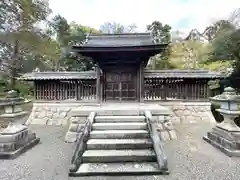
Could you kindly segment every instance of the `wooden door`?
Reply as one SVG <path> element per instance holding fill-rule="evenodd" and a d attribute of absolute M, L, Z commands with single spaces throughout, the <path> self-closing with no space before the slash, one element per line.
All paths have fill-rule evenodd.
<path fill-rule="evenodd" d="M 135 71 L 131 72 L 123 72 L 120 71 L 116 72 L 106 72 L 105 75 L 105 84 L 104 93 L 105 99 L 106 101 L 110 100 L 117 101 L 125 101 L 136 100 L 136 77 L 136 73 Z"/>

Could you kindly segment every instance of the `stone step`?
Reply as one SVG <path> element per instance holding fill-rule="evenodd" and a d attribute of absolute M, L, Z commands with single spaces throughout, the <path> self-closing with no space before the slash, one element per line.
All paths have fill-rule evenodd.
<path fill-rule="evenodd" d="M 149 132 L 146 130 L 94 130 L 90 132 L 90 138 L 93 139 L 133 139 L 148 138 L 150 137 Z"/>
<path fill-rule="evenodd" d="M 95 123 L 92 125 L 92 129 L 95 130 L 135 130 L 140 129 L 144 130 L 147 129 L 147 123 L 143 122 L 144 123 Z"/>
<path fill-rule="evenodd" d="M 83 163 L 97 163 L 101 162 L 101 163 L 120 162 L 142 162 L 140 161 L 151 162 L 156 161 L 156 155 L 154 151 L 150 149 L 143 149 L 139 150 L 87 150 L 83 153 L 82 157 Z"/>
<path fill-rule="evenodd" d="M 78 172 L 70 173 L 70 176 L 76 176 L 74 177 L 81 176 L 92 176 L 111 175 L 147 175 L 164 174 L 168 174 L 168 172 L 159 170 L 158 165 L 156 162 L 140 162 L 136 163 L 132 162 L 131 162 L 126 163 L 82 163 L 77 171 Z"/>
<path fill-rule="evenodd" d="M 145 116 L 96 116 L 95 118 L 95 122 L 99 123 L 120 122 L 145 122 Z"/>
<path fill-rule="evenodd" d="M 87 141 L 87 148 L 88 150 L 97 149 L 144 149 L 151 148 L 153 147 L 151 139 L 91 139 Z"/>

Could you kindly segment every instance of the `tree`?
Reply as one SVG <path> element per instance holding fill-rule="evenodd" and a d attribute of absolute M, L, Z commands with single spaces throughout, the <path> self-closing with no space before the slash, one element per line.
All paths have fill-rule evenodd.
<path fill-rule="evenodd" d="M 171 32 L 170 34 L 171 27 L 167 24 L 163 25 L 162 23 L 158 21 L 155 21 L 151 23 L 153 24 L 147 25 L 147 31 L 150 32 L 153 38 L 155 43 L 169 44 L 171 40 Z M 169 60 L 169 56 L 171 52 L 171 50 L 168 46 L 161 54 L 156 57 L 151 58 L 150 61 L 150 65 L 152 69 L 160 69 L 164 68 L 165 69 L 170 68 L 174 68 L 170 66 Z"/>
<path fill-rule="evenodd" d="M 227 20 L 219 20 L 206 27 L 204 31 L 202 33 L 200 32 L 196 29 L 192 29 L 189 33 L 185 40 L 196 40 L 200 41 L 207 40 L 208 42 L 212 42 L 215 38 L 216 40 L 216 36 L 222 32 L 230 30 L 235 29 L 235 27 L 231 21 Z"/>
<path fill-rule="evenodd" d="M 61 46 L 67 46 L 70 40 L 70 25 L 69 25 L 67 20 L 63 17 L 60 15 L 56 15 L 52 20 L 50 23 L 50 25 L 53 29 L 53 33 L 56 34 L 56 39 L 60 45 Z"/>
<path fill-rule="evenodd" d="M 118 34 L 127 33 L 131 33 L 135 32 L 135 31 L 137 27 L 135 24 L 131 24 L 127 26 L 125 26 L 119 23 L 115 22 L 105 22 L 104 24 L 100 26 L 100 30 L 102 33 L 111 34 Z"/>
<path fill-rule="evenodd" d="M 151 32 L 153 38 L 156 43 L 168 43 L 166 44 L 170 43 L 171 39 L 171 34 L 170 32 L 171 28 L 172 27 L 167 24 L 163 25 L 162 23 L 158 21 L 154 21 L 154 22 L 151 23 L 153 24 L 147 25 L 147 31 L 150 32 Z"/>
<path fill-rule="evenodd" d="M 226 20 L 222 20 L 215 24 L 218 28 L 218 31 L 217 31 L 213 40 L 211 43 L 212 51 L 209 55 L 209 59 L 208 62 L 217 62 L 222 63 L 220 62 L 228 61 L 231 66 L 232 64 L 232 68 L 224 68 L 227 70 L 231 69 L 230 81 L 227 83 L 235 88 L 240 88 L 239 84 L 236 80 L 235 82 L 235 77 L 239 77 L 240 75 L 240 32 L 239 23 L 240 17 L 239 8 L 237 11 L 233 12 L 231 16 Z"/>
<path fill-rule="evenodd" d="M 3 48 L 5 52 L 12 52 L 8 59 L 12 61 L 4 62 L 9 66 L 6 68 L 10 69 L 11 85 L 12 88 L 15 88 L 15 78 L 18 72 L 22 65 L 22 55 L 30 52 L 36 54 L 43 54 L 46 56 L 52 57 L 56 56 L 55 48 L 56 44 L 52 42 L 50 38 L 44 35 L 40 28 L 39 29 L 38 23 L 45 21 L 47 17 L 51 11 L 48 5 L 48 2 L 43 0 L 4 0 L 1 2 L 0 9 L 1 12 L 0 17 L 1 22 L 0 29 L 0 38 L 2 50 Z"/>
<path fill-rule="evenodd" d="M 230 18 L 229 16 L 229 21 L 232 22 L 233 25 L 238 28 L 240 27 L 240 8 L 237 9 L 231 13 Z"/>
<path fill-rule="evenodd" d="M 65 18 L 59 15 L 58 15 L 53 18 L 51 22 L 51 26 L 53 31 L 53 34 L 57 36 L 56 40 L 58 44 L 59 42 L 59 47 L 62 51 L 62 56 L 55 63 L 50 65 L 54 67 L 53 70 L 80 71 L 85 70 L 89 70 L 93 69 L 94 65 L 94 64 L 91 58 L 81 56 L 74 53 L 73 52 L 72 54 L 70 49 L 72 45 L 79 45 L 84 43 L 86 39 L 87 34 L 92 34 L 90 33 L 99 34 L 100 32 L 91 27 L 87 27 L 80 25 L 79 25 L 74 22 L 73 22 L 69 24 Z M 53 61 L 49 61 L 49 63 L 53 63 Z"/>
<path fill-rule="evenodd" d="M 211 42 L 216 39 L 218 35 L 225 32 L 230 30 L 234 30 L 235 28 L 235 27 L 230 21 L 226 20 L 220 20 L 211 25 L 206 28 L 203 34 L 203 36 L 205 36 L 208 41 Z"/>
<path fill-rule="evenodd" d="M 212 51 L 209 53 L 209 57 L 208 61 L 212 62 L 216 61 L 229 60 L 234 60 L 236 61 L 240 60 L 239 51 L 239 46 L 240 34 L 239 36 L 240 30 L 233 24 L 237 22 L 235 20 L 232 16 L 229 20 L 220 20 L 211 26 L 214 30 L 214 31 L 212 35 L 211 44 Z"/>
<path fill-rule="evenodd" d="M 178 69 L 197 69 L 201 67 L 201 63 L 204 62 L 207 58 L 209 46 L 206 44 L 198 40 L 187 40 L 178 42 L 172 44 L 171 49 L 171 53 L 169 57 L 171 63 L 176 65 Z"/>
<path fill-rule="evenodd" d="M 221 60 L 219 61 L 226 60 L 231 60 L 235 61 L 233 63 L 235 70 L 234 69 L 234 74 L 239 74 L 240 72 L 240 29 L 238 29 L 234 31 L 229 31 L 221 34 L 221 37 L 219 34 L 219 37 L 214 41 L 212 45 L 213 47 L 213 52 L 210 54 L 212 55 L 210 60 L 212 61 Z"/>

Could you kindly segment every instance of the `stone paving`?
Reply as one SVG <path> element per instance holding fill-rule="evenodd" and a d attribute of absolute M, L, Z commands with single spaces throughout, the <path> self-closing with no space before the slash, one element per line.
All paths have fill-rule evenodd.
<path fill-rule="evenodd" d="M 0 180 L 97 180 L 152 180 L 156 179 L 161 180 L 209 180 L 233 180 L 240 179 L 240 160 L 237 158 L 230 158 L 220 152 L 204 141 L 202 140 L 202 136 L 206 134 L 211 128 L 212 124 L 204 122 L 199 123 L 197 122 L 189 124 L 179 124 L 175 125 L 177 132 L 178 139 L 166 142 L 165 149 L 169 162 L 170 175 L 166 176 L 150 176 L 128 177 L 86 177 L 68 178 L 67 171 L 72 154 L 73 148 L 73 144 L 64 143 L 64 136 L 68 128 L 52 126 L 43 127 L 39 126 L 33 126 L 32 128 L 41 139 L 42 143 L 36 146 L 32 149 L 18 158 L 19 159 L 12 160 L 0 161 Z"/>

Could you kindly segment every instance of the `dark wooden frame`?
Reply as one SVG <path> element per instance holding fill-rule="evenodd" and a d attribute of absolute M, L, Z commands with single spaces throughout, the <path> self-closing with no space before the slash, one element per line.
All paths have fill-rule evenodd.
<path fill-rule="evenodd" d="M 102 81 L 103 87 L 103 92 L 102 97 L 103 95 L 103 101 L 130 101 L 128 100 L 136 101 L 139 99 L 138 94 L 138 84 L 137 82 L 138 80 L 136 68 L 131 68 L 127 70 L 125 69 L 127 68 L 119 68 L 116 70 L 111 71 L 109 70 L 103 70 L 103 83 Z"/>

